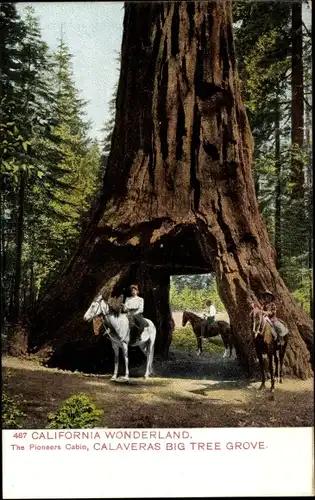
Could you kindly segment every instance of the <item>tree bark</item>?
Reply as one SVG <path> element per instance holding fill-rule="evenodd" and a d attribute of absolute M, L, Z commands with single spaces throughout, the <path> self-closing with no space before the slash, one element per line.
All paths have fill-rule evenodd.
<path fill-rule="evenodd" d="M 0 270 L 2 278 L 0 284 L 1 287 L 0 292 L 0 308 L 2 313 L 0 318 L 1 324 L 1 334 L 5 333 L 5 322 L 8 318 L 8 313 L 6 305 L 5 294 L 4 281 L 3 279 L 6 268 L 6 253 L 5 242 L 4 219 L 4 205 L 5 207 L 4 201 L 5 197 L 4 196 L 4 183 L 1 179 L 0 184 L 0 212 L 1 216 L 0 221 L 1 232 L 0 243 L 0 251 L 1 255 L 0 262 Z"/>
<path fill-rule="evenodd" d="M 24 214 L 25 192 L 25 173 L 21 171 L 20 175 L 20 179 L 17 204 L 18 202 L 18 212 L 16 232 L 16 252 L 15 275 L 14 279 L 13 300 L 13 321 L 16 322 L 19 320 L 20 314 L 20 290 L 21 286 L 22 264 L 22 249 L 24 234 Z"/>
<path fill-rule="evenodd" d="M 246 371 L 250 374 L 256 366 L 249 316 L 249 291 L 258 292 L 267 287 L 275 292 L 280 317 L 288 323 L 291 335 L 286 358 L 288 371 L 302 378 L 311 376 L 312 324 L 310 318 L 296 306 L 276 269 L 274 252 L 258 209 L 252 174 L 252 159 L 253 143 L 248 121 L 235 76 L 235 60 L 232 31 L 231 6 L 229 2 L 181 2 L 144 4 L 131 2 L 125 5 L 124 29 L 122 47 L 122 65 L 118 91 L 116 119 L 111 150 L 101 192 L 93 207 L 90 222 L 68 267 L 43 298 L 31 317 L 29 344 L 38 350 L 59 348 L 79 337 L 88 341 L 92 334 L 90 326 L 85 326 L 82 317 L 94 295 L 104 285 L 108 294 L 120 295 L 123 282 L 129 285 L 135 271 L 144 268 L 142 292 L 146 299 L 146 311 L 157 323 L 157 354 L 166 354 L 171 336 L 170 313 L 167 301 L 169 278 L 173 266 L 201 267 L 215 272 L 220 296 L 228 311 L 236 340 L 239 359 Z"/>
<path fill-rule="evenodd" d="M 309 279 L 309 290 L 310 312 L 312 318 L 314 318 L 313 295 L 313 199 L 312 195 L 313 179 L 312 150 L 312 146 L 311 133 L 312 129 L 311 114 L 311 109 L 309 103 L 307 103 L 305 116 L 305 120 L 306 130 L 305 139 L 307 151 L 307 169 L 306 192 L 307 190 L 306 203 L 307 203 L 306 210 L 308 218 L 308 257 Z"/>
<path fill-rule="evenodd" d="M 304 143 L 304 93 L 303 76 L 304 72 L 303 63 L 303 33 L 302 28 L 303 24 L 302 19 L 302 2 L 292 3 L 292 90 L 291 113 L 292 118 L 291 135 L 292 147 L 298 147 L 302 152 Z M 303 161 L 293 154 L 292 161 L 292 181 L 294 185 L 293 190 L 293 197 L 297 200 L 304 200 L 304 174 Z"/>
<path fill-rule="evenodd" d="M 282 237 L 281 239 L 282 231 L 281 211 L 282 197 L 282 192 L 281 185 L 282 187 L 281 170 L 280 143 L 280 106 L 279 95 L 277 95 L 275 119 L 275 163 L 276 175 L 275 198 L 275 239 L 276 261 L 277 270 L 281 270 L 282 266 Z"/>
<path fill-rule="evenodd" d="M 31 257 L 30 268 L 30 278 L 29 285 L 28 298 L 28 302 L 29 306 L 32 306 L 34 302 L 34 298 L 36 295 L 35 283 L 34 276 L 34 261 Z"/>

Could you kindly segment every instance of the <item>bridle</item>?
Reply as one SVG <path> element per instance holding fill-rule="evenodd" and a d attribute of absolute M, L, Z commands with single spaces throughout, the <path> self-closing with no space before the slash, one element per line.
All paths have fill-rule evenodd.
<path fill-rule="evenodd" d="M 254 336 L 255 340 L 260 334 L 262 337 L 265 323 L 265 320 L 264 315 L 261 311 L 256 309 L 256 312 L 254 308 L 251 312 L 252 317 L 253 315 L 253 320 L 252 329 Z M 259 318 L 258 322 L 256 322 L 257 315 Z"/>
<path fill-rule="evenodd" d="M 108 331 L 107 331 L 108 329 L 104 323 L 105 323 L 105 319 L 110 315 L 110 311 L 109 311 L 106 313 L 105 313 L 102 311 L 101 302 L 103 299 L 101 296 L 100 298 L 94 301 L 94 302 L 98 304 L 99 310 L 100 308 L 101 313 L 96 315 L 95 318 L 101 316 L 103 317 L 103 322 L 105 329 L 104 327 L 105 333 L 105 335 L 109 335 Z"/>
<path fill-rule="evenodd" d="M 103 299 L 102 297 L 98 298 L 100 299 L 94 300 L 94 303 L 97 303 L 99 308 L 101 311 L 101 313 L 96 315 L 97 316 L 103 316 L 104 318 L 110 315 L 110 312 L 105 313 L 102 311 L 101 302 Z"/>

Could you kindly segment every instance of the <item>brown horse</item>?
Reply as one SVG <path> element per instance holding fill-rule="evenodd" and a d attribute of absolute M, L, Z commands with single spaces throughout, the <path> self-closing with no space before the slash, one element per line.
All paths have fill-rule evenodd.
<path fill-rule="evenodd" d="M 288 333 L 283 337 L 281 342 L 273 336 L 271 325 L 266 320 L 262 311 L 255 308 L 252 312 L 252 328 L 253 336 L 261 373 L 261 381 L 260 389 L 265 388 L 265 372 L 263 358 L 263 354 L 267 354 L 269 371 L 271 382 L 271 386 L 270 390 L 273 394 L 275 387 L 275 382 L 273 366 L 273 360 L 275 363 L 275 375 L 279 382 L 282 383 L 283 363 L 288 340 Z M 280 374 L 279 371 L 279 366 L 280 368 Z"/>
<path fill-rule="evenodd" d="M 233 349 L 232 334 L 232 330 L 230 326 L 227 322 L 223 321 L 217 321 L 211 324 L 207 324 L 204 333 L 204 338 L 210 338 L 218 335 L 222 335 L 221 336 L 225 349 L 223 356 L 224 358 L 226 357 L 229 349 L 229 357 L 231 357 Z M 197 340 L 198 354 L 199 356 L 202 352 L 202 344 L 201 325 L 205 320 L 200 317 L 192 312 L 185 311 L 183 312 L 182 325 L 184 328 L 188 321 L 190 322 Z"/>

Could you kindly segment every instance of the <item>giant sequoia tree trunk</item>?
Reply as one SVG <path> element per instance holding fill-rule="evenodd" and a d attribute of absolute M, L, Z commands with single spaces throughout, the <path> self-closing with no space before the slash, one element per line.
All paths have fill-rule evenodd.
<path fill-rule="evenodd" d="M 124 31 L 122 46 L 122 66 L 118 92 L 116 120 L 111 149 L 102 190 L 93 210 L 90 223 L 67 269 L 42 300 L 30 320 L 29 345 L 43 351 L 45 347 L 57 350 L 80 338 L 87 345 L 92 335 L 92 328 L 83 324 L 82 316 L 94 295 L 105 283 L 104 292 L 120 295 L 131 281 L 138 279 L 145 298 L 146 314 L 156 321 L 158 330 L 157 354 L 166 354 L 171 340 L 171 324 L 168 298 L 169 276 L 179 269 L 201 268 L 215 271 L 220 295 L 228 311 L 234 329 L 239 359 L 249 374 L 256 364 L 249 324 L 249 289 L 258 292 L 266 287 L 275 291 L 280 316 L 289 324 L 291 335 L 286 361 L 291 372 L 303 378 L 311 375 L 312 324 L 309 317 L 296 306 L 276 269 L 274 253 L 258 210 L 252 175 L 252 136 L 236 78 L 230 2 L 130 3 L 125 5 Z"/>

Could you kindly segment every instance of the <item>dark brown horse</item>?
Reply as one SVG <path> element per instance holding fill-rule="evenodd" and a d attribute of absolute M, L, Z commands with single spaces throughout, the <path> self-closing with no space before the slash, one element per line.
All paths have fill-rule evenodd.
<path fill-rule="evenodd" d="M 204 338 L 210 338 L 221 334 L 221 336 L 225 349 L 223 356 L 223 358 L 227 357 L 228 351 L 231 358 L 233 349 L 232 335 L 232 331 L 230 326 L 227 322 L 223 321 L 217 321 L 206 325 L 204 333 Z M 184 311 L 183 313 L 182 324 L 183 328 L 188 322 L 190 322 L 197 340 L 198 354 L 199 356 L 202 352 L 202 344 L 201 325 L 205 320 L 192 312 Z"/>
<path fill-rule="evenodd" d="M 272 332 L 272 327 L 264 317 L 263 312 L 256 309 L 252 311 L 252 328 L 253 336 L 261 373 L 261 381 L 260 389 L 265 388 L 265 371 L 264 367 L 263 354 L 267 354 L 269 371 L 271 382 L 270 392 L 274 392 L 275 386 L 275 375 L 279 382 L 282 383 L 283 363 L 288 340 L 288 334 L 282 337 L 281 341 L 275 338 Z M 273 360 L 275 364 L 275 373 L 273 367 Z"/>

